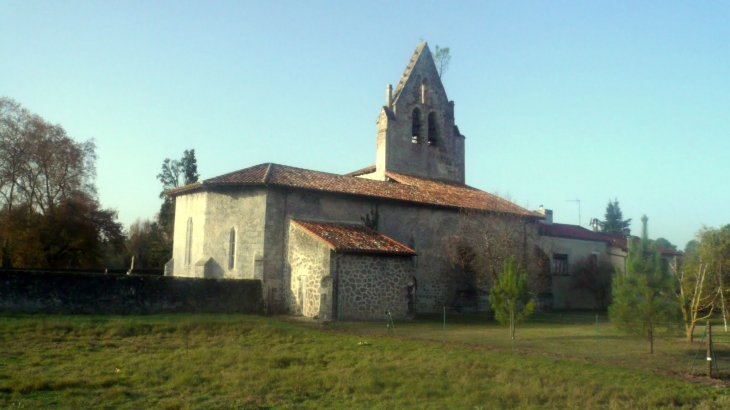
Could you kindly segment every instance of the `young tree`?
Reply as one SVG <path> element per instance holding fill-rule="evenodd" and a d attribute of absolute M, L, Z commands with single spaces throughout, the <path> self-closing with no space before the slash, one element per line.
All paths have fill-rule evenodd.
<path fill-rule="evenodd" d="M 535 306 L 534 302 L 528 293 L 527 274 L 521 267 L 514 256 L 505 261 L 503 270 L 492 287 L 489 296 L 490 304 L 495 313 L 495 319 L 502 324 L 509 324 L 510 328 L 510 336 L 513 341 L 515 337 L 515 325 L 531 314 Z"/>
<path fill-rule="evenodd" d="M 686 256 L 686 257 L 682 264 L 675 260 L 670 266 L 677 281 L 676 297 L 680 306 L 685 327 L 687 342 L 693 342 L 693 335 L 697 322 L 708 319 L 712 316 L 719 293 L 719 287 L 714 286 L 708 274 L 708 265 L 695 253 Z"/>
<path fill-rule="evenodd" d="M 624 220 L 618 201 L 616 198 L 613 202 L 609 201 L 606 209 L 605 220 L 603 221 L 598 221 L 601 232 L 608 233 L 621 234 L 628 230 L 631 222 L 631 219 Z"/>
<path fill-rule="evenodd" d="M 450 47 L 445 47 L 441 48 L 438 44 L 435 47 L 435 52 L 433 55 L 434 61 L 436 65 L 439 77 L 442 78 L 444 73 L 447 71 L 450 65 L 451 56 L 450 55 Z"/>
<path fill-rule="evenodd" d="M 629 248 L 626 265 L 627 271 L 625 276 L 618 271 L 613 281 L 612 294 L 613 302 L 609 308 L 609 316 L 614 325 L 631 335 L 645 338 L 650 344 L 650 353 L 653 353 L 654 341 L 658 335 L 673 328 L 671 321 L 676 318 L 678 311 L 672 292 L 672 283 L 662 270 L 661 257 L 654 244 L 648 237 L 648 218 L 644 215 L 642 219 L 642 235 L 639 241 L 629 240 L 628 244 Z"/>

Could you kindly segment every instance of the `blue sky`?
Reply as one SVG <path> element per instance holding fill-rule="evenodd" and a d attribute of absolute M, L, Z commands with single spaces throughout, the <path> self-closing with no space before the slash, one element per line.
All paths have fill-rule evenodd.
<path fill-rule="evenodd" d="M 201 177 L 207 178 L 260 163 L 271 162 L 336 173 L 348 172 L 375 163 L 375 123 L 388 83 L 395 85 L 419 40 L 451 48 L 452 64 L 443 81 L 450 99 L 455 100 L 457 125 L 466 137 L 467 183 L 535 210 L 540 204 L 555 211 L 555 222 L 578 224 L 578 198 L 584 227 L 592 217 L 603 217 L 608 200 L 616 198 L 638 234 L 641 214 L 648 214 L 651 237 L 664 236 L 681 248 L 703 224 L 716 227 L 730 223 L 730 160 L 730 2 L 700 2 L 472 1 L 442 2 L 270 1 L 0 1 L 0 94 L 13 98 L 32 111 L 61 126 L 76 140 L 96 139 L 99 153 L 97 186 L 103 206 L 116 208 L 124 225 L 154 215 L 160 207 L 158 173 L 164 157 L 179 158 L 185 149 L 195 148 Z"/>

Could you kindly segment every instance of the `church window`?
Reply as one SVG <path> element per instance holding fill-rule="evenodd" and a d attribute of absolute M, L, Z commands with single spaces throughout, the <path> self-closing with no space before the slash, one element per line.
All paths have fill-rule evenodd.
<path fill-rule="evenodd" d="M 438 133 L 437 116 L 435 112 L 431 112 L 428 116 L 428 145 L 436 145 L 438 138 Z"/>
<path fill-rule="evenodd" d="M 229 234 L 229 241 L 228 264 L 228 269 L 230 270 L 234 269 L 235 263 L 235 259 L 236 237 L 236 232 L 234 228 L 231 228 Z"/>
<path fill-rule="evenodd" d="M 412 113 L 412 143 L 420 143 L 421 118 L 420 108 L 415 108 Z"/>
<path fill-rule="evenodd" d="M 188 218 L 186 232 L 185 258 L 185 266 L 190 265 L 191 261 L 192 236 L 193 227 L 193 223 L 192 218 Z"/>

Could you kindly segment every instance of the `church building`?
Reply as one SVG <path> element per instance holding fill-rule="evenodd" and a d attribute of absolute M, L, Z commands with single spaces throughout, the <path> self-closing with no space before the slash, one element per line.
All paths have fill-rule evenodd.
<path fill-rule="evenodd" d="M 176 204 L 173 257 L 166 266 L 166 275 L 208 278 L 254 279 L 262 281 L 265 301 L 271 310 L 327 320 L 380 319 L 389 314 L 394 318 L 403 318 L 415 313 L 436 312 L 453 301 L 455 289 L 447 273 L 450 260 L 448 241 L 458 236 L 473 215 L 495 214 L 515 217 L 525 224 L 524 230 L 535 229 L 542 216 L 489 193 L 465 185 L 465 138 L 455 124 L 454 103 L 448 99 L 429 48 L 425 42 L 418 45 L 395 89 L 389 85 L 377 121 L 375 165 L 343 175 L 267 163 L 257 165 L 167 191 Z"/>

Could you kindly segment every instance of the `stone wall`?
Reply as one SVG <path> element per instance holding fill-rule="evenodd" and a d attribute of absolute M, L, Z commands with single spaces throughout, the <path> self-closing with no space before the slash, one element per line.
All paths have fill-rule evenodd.
<path fill-rule="evenodd" d="M 337 314 L 339 320 L 375 320 L 386 319 L 388 310 L 394 319 L 402 319 L 407 317 L 407 297 L 406 280 L 412 273 L 412 263 L 410 257 L 391 257 L 380 255 L 367 255 L 346 254 L 338 256 L 337 290 L 338 294 L 337 303 Z"/>
<path fill-rule="evenodd" d="M 290 273 L 285 276 L 284 283 L 291 297 L 287 298 L 288 309 L 289 313 L 311 317 L 319 315 L 320 309 L 320 294 L 322 279 L 330 275 L 330 248 L 323 243 L 293 224 L 290 224 L 287 254 L 287 265 L 285 269 Z"/>
<path fill-rule="evenodd" d="M 195 265 L 203 256 L 203 247 L 206 209 L 207 203 L 208 193 L 203 192 L 179 196 L 175 198 L 175 218 L 173 238 L 173 257 L 174 265 L 172 275 L 183 277 L 195 277 Z M 192 222 L 193 229 L 192 238 L 191 257 L 189 263 L 186 262 L 186 257 L 187 227 L 189 218 Z"/>
<path fill-rule="evenodd" d="M 0 274 L 0 311 L 18 313 L 110 314 L 211 313 L 258 313 L 261 306 L 261 282 L 253 280 L 229 280 L 181 278 L 158 276 L 114 275 L 69 273 L 57 273 L 2 270 Z"/>

